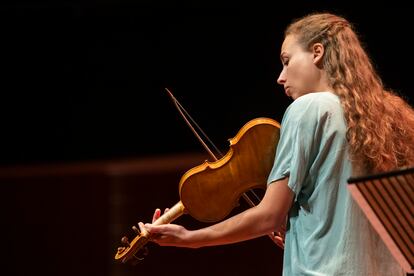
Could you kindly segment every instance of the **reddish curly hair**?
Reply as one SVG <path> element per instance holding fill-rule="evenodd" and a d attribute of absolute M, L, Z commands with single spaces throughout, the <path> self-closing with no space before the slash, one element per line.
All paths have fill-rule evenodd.
<path fill-rule="evenodd" d="M 339 97 L 344 110 L 344 114 L 347 125 L 347 137 L 351 158 L 364 172 L 377 173 L 414 165 L 414 111 L 407 102 L 391 90 L 386 90 L 379 76 L 375 71 L 371 61 L 361 44 L 359 39 L 352 26 L 346 19 L 329 13 L 318 13 L 309 15 L 294 21 L 286 28 L 285 37 L 293 33 L 304 49 L 310 49 L 314 43 L 321 43 L 325 48 L 323 60 L 323 67 L 329 77 L 329 83 Z"/>

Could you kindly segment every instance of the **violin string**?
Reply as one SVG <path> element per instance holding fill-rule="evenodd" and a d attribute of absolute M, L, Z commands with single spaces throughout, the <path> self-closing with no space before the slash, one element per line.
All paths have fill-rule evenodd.
<path fill-rule="evenodd" d="M 252 190 L 250 190 L 251 192 L 258 202 L 260 202 L 261 201 L 258 195 Z"/>
<path fill-rule="evenodd" d="M 192 125 L 187 118 L 188 117 L 191 121 L 208 141 L 214 148 L 221 158 L 224 156 L 221 152 L 209 138 L 191 116 L 174 96 L 171 91 L 167 88 L 165 88 L 175 105 L 178 110 L 187 124 L 206 150 L 212 156 L 215 161 L 219 160 L 218 159 L 206 144 L 195 129 L 194 129 Z M 243 193 L 242 196 L 251 207 L 257 206 L 256 205 L 249 197 L 246 193 Z M 256 193 L 252 190 L 250 190 L 250 191 L 257 200 L 260 203 L 260 199 Z"/>

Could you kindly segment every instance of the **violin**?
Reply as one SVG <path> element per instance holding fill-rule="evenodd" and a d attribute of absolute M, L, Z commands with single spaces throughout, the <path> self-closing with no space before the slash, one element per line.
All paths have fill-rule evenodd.
<path fill-rule="evenodd" d="M 280 124 L 273 119 L 261 117 L 251 120 L 244 125 L 233 138 L 229 139 L 229 150 L 223 157 L 212 162 L 206 161 L 202 164 L 188 170 L 181 178 L 179 184 L 179 201 L 167 212 L 158 218 L 153 224 L 158 225 L 170 223 L 184 214 L 188 214 L 197 220 L 210 223 L 222 220 L 237 206 L 240 196 L 246 198 L 246 191 L 259 188 L 265 190 L 267 186 L 267 179 L 274 162 L 275 154 L 280 135 Z M 146 250 L 145 246 L 151 239 L 151 234 L 144 230 L 140 232 L 134 225 L 133 228 L 137 234 L 130 243 L 127 237 L 123 237 L 121 241 L 125 246 L 119 247 L 115 256 L 115 260 L 125 263 L 131 260 L 142 260 L 136 254 Z"/>

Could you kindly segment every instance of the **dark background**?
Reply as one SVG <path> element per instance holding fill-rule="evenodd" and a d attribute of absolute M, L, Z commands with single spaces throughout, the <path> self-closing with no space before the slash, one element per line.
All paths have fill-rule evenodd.
<path fill-rule="evenodd" d="M 201 3 L 160 5 L 122 0 L 79 4 L 68 1 L 55 1 L 51 4 L 31 2 L 4 6 L 3 11 L 2 54 L 3 82 L 1 106 L 2 134 L 0 161 L 3 165 L 120 158 L 203 150 L 175 109 L 164 88 L 169 87 L 177 98 L 210 137 L 224 152 L 228 148 L 227 139 L 233 136 L 243 124 L 254 117 L 267 116 L 280 121 L 285 109 L 290 102 L 276 82 L 280 69 L 279 53 L 284 28 L 294 18 L 315 11 L 332 11 L 345 16 L 354 23 L 385 84 L 410 98 L 413 88 L 411 80 L 412 49 L 410 41 L 412 33 L 412 15 L 410 9 L 396 4 L 384 6 L 378 4 L 363 8 L 354 3 L 335 5 L 324 2 L 281 4 L 272 8 L 230 7 Z"/>
<path fill-rule="evenodd" d="M 344 16 L 353 22 L 385 85 L 394 89 L 413 103 L 411 68 L 414 61 L 411 41 L 413 22 L 412 10 L 395 2 L 390 5 L 377 4 L 362 8 L 357 3 L 333 4 L 328 1 L 310 1 L 278 3 L 273 6 L 214 5 L 201 2 L 156 4 L 149 1 L 94 1 L 12 2 L 1 6 L 2 88 L 0 104 L 1 131 L 0 140 L 0 175 L 2 223 L 5 263 L 0 270 L 1 275 L 135 275 L 146 273 L 161 275 L 280 275 L 282 251 L 265 238 L 234 245 L 196 250 L 152 247 L 151 254 L 145 264 L 135 267 L 114 264 L 113 255 L 121 237 L 137 219 L 149 220 L 155 207 L 169 207 L 177 201 L 177 185 L 182 174 L 206 156 L 202 147 L 185 124 L 163 89 L 168 87 L 196 121 L 223 152 L 228 150 L 228 140 L 249 120 L 261 116 L 273 118 L 280 122 L 284 111 L 290 102 L 276 82 L 280 69 L 279 53 L 285 27 L 293 19 L 314 11 L 330 11 Z M 179 222 L 191 229 L 204 225 L 184 216 Z M 181 161 L 189 154 L 189 161 Z M 171 163 L 179 165 L 171 170 Z M 239 212 L 243 205 L 233 211 Z"/>

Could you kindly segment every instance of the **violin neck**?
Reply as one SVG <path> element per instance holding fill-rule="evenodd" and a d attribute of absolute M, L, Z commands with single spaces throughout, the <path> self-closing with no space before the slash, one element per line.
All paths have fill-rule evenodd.
<path fill-rule="evenodd" d="M 181 201 L 180 201 L 177 203 L 165 213 L 161 216 L 152 224 L 157 225 L 167 224 L 173 221 L 185 213 L 185 208 Z"/>

